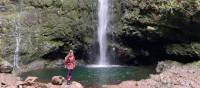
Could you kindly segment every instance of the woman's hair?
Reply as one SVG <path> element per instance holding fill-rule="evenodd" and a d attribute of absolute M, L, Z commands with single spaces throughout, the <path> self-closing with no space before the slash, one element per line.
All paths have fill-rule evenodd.
<path fill-rule="evenodd" d="M 73 53 L 73 50 L 68 51 L 71 52 Z"/>
<path fill-rule="evenodd" d="M 70 49 L 69 53 L 73 55 L 74 54 L 72 49 L 71 51 Z"/>
<path fill-rule="evenodd" d="M 73 54 L 73 50 L 70 50 L 67 54 L 67 55 L 72 54 Z"/>

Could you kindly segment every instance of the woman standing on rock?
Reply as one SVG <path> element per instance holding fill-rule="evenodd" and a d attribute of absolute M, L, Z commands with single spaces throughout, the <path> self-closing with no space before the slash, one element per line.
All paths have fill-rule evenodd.
<path fill-rule="evenodd" d="M 65 69 L 66 67 L 68 71 L 67 72 L 67 77 L 66 75 L 67 83 L 69 86 L 71 83 L 71 79 L 73 70 L 75 67 L 75 58 L 74 54 L 72 50 L 71 49 L 65 58 L 64 67 Z"/>

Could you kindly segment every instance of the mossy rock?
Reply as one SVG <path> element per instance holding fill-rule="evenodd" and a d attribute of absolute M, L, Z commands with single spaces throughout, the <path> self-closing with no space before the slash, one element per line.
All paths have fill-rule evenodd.
<path fill-rule="evenodd" d="M 197 62 L 193 62 L 193 65 L 200 67 L 200 61 L 195 61 Z"/>
<path fill-rule="evenodd" d="M 200 59 L 200 43 L 192 43 L 188 44 L 175 44 L 167 45 L 166 49 L 166 53 L 170 55 L 182 56 L 186 56 L 193 57 L 198 56 Z"/>
<path fill-rule="evenodd" d="M 11 73 L 13 70 L 13 68 L 12 63 L 11 65 L 8 61 L 2 60 L 0 62 L 0 73 Z"/>

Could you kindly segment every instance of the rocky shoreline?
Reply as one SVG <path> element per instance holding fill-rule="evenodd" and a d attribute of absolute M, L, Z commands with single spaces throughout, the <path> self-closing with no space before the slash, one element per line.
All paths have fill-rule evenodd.
<path fill-rule="evenodd" d="M 15 75 L 11 74 L 1 73 L 0 76 L 0 88 L 65 88 L 69 87 L 72 88 L 84 88 L 80 83 L 73 81 L 71 85 L 67 85 L 66 83 L 66 79 L 65 81 L 64 77 L 59 76 L 55 76 L 53 77 L 51 82 L 46 84 L 47 83 L 42 83 L 38 82 L 38 77 L 27 77 L 24 81 L 20 81 L 20 78 Z"/>
<path fill-rule="evenodd" d="M 129 81 L 125 81 L 117 85 L 104 85 L 103 88 L 200 88 L 200 80 L 199 82 L 200 76 L 200 69 L 196 66 L 193 64 L 189 64 L 183 65 L 183 64 L 172 61 L 165 61 L 163 62 L 159 62 L 157 68 L 156 67 L 157 72 L 160 72 L 160 74 L 150 75 L 150 77 L 151 78 L 138 81 L 132 81 L 134 80 Z"/>
<path fill-rule="evenodd" d="M 83 88 L 83 86 L 79 83 L 74 81 L 71 85 L 66 85 L 66 81 L 64 77 L 60 76 L 56 76 L 52 77 L 52 78 L 51 82 L 47 83 L 42 83 L 37 80 L 40 78 L 36 77 L 28 77 L 24 80 L 23 80 L 17 75 L 23 72 L 26 72 L 31 70 L 44 69 L 44 67 L 40 65 L 43 65 L 41 64 L 45 65 L 44 62 L 38 63 L 36 62 L 32 63 L 36 65 L 32 66 L 31 64 L 28 66 L 21 67 L 22 70 L 17 69 L 16 71 L 16 69 L 14 70 L 13 66 L 8 62 L 5 60 L 1 60 L 0 65 L 0 88 L 65 88 L 69 86 L 71 88 Z M 23 69 L 24 68 L 26 67 L 26 69 Z M 58 61 L 57 63 L 59 63 Z M 35 64 L 36 63 L 38 64 Z"/>
<path fill-rule="evenodd" d="M 131 80 L 122 82 L 120 84 L 114 85 L 103 85 L 100 87 L 99 86 L 97 87 L 94 86 L 89 88 L 200 88 L 200 82 L 197 80 L 200 79 L 200 70 L 196 64 L 197 63 L 183 64 L 173 61 L 162 61 L 160 62 L 159 62 L 156 68 L 156 72 L 159 74 L 152 74 L 149 79 L 145 79 L 138 81 Z M 54 76 L 51 81 L 52 82 L 46 83 L 44 83 L 38 82 L 38 77 L 28 77 L 24 80 L 22 81 L 20 78 L 13 74 L 9 73 L 0 73 L 0 87 L 3 88 L 65 88 L 67 87 L 66 82 L 66 80 L 61 76 Z M 70 88 L 84 88 L 83 85 L 77 82 L 72 82 L 72 85 L 71 83 Z"/>

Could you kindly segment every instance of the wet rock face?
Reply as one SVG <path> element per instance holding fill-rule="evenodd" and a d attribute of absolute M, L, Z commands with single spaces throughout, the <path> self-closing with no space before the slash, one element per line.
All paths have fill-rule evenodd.
<path fill-rule="evenodd" d="M 4 60 L 0 61 L 0 73 L 11 73 L 13 70 L 13 66 L 8 62 Z"/>
<path fill-rule="evenodd" d="M 191 62 L 200 59 L 199 50 L 198 46 L 199 46 L 200 37 L 199 35 L 200 31 L 199 28 L 200 20 L 199 22 L 200 17 L 199 2 L 194 1 L 190 1 L 184 0 L 186 1 L 173 0 L 169 1 L 165 0 L 147 0 L 149 1 L 141 0 L 122 0 L 121 3 L 121 11 L 120 11 L 122 15 L 121 20 L 122 27 L 118 27 L 120 31 L 116 32 L 114 31 L 116 35 L 117 40 L 121 46 L 127 47 L 133 51 L 136 51 L 137 55 L 133 59 L 138 60 L 144 57 L 143 61 L 148 61 L 148 59 L 159 61 L 160 58 L 171 59 L 169 58 L 174 58 L 173 60 L 185 62 Z M 143 51 L 148 52 L 145 54 L 143 54 Z M 186 14 L 189 12 L 191 14 Z"/>
<path fill-rule="evenodd" d="M 130 48 L 119 46 L 114 46 L 115 50 L 115 57 L 118 58 L 118 63 L 120 64 L 124 64 L 124 63 L 128 64 L 132 64 L 134 63 L 130 63 L 132 59 L 136 57 L 135 55 L 137 54 L 130 49 Z"/>
<path fill-rule="evenodd" d="M 192 43 L 188 44 L 180 43 L 179 44 L 177 43 L 175 44 L 170 44 L 166 46 L 166 53 L 171 56 L 175 58 L 178 57 L 186 57 L 183 59 L 178 59 L 176 60 L 180 60 L 184 61 L 184 59 L 187 63 L 187 61 L 198 60 L 200 57 L 200 44 L 198 43 Z"/>

